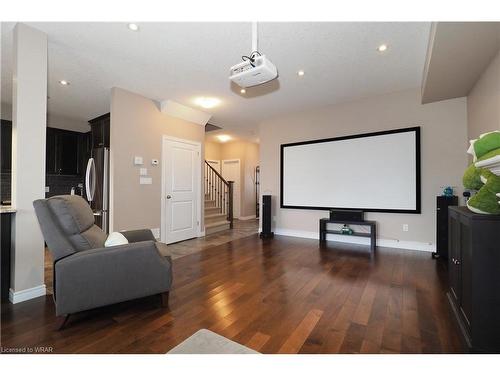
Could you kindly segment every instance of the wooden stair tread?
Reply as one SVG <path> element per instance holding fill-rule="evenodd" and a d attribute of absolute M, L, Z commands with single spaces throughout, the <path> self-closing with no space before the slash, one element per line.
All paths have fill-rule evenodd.
<path fill-rule="evenodd" d="M 205 228 L 211 228 L 226 225 L 230 224 L 230 222 L 226 220 L 222 220 L 224 221 L 219 221 L 211 223 L 207 223 L 205 224 Z"/>
<path fill-rule="evenodd" d="M 213 214 L 205 214 L 205 219 L 210 218 L 222 217 L 226 217 L 227 215 L 223 213 L 217 213 Z"/>

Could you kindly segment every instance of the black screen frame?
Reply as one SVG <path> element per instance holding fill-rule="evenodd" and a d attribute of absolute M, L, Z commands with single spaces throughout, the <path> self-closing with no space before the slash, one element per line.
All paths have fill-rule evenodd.
<path fill-rule="evenodd" d="M 421 214 L 421 126 L 410 127 L 376 132 L 364 133 L 338 137 L 320 139 L 298 142 L 283 144 L 280 145 L 280 208 L 289 209 L 320 210 L 340 209 L 347 210 L 361 210 L 365 212 L 396 213 L 417 214 Z M 354 207 L 350 208 L 342 207 L 299 206 L 291 205 L 285 205 L 283 202 L 283 197 L 284 149 L 288 147 L 320 143 L 324 143 L 351 139 L 373 137 L 392 134 L 404 133 L 407 132 L 415 132 L 416 172 L 416 196 L 415 209 L 410 210 L 406 209 L 385 209 Z"/>

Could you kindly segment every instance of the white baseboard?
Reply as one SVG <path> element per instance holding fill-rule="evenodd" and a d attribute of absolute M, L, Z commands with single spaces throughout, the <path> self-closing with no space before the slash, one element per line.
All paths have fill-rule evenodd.
<path fill-rule="evenodd" d="M 415 250 L 429 252 L 434 252 L 436 248 L 435 244 L 416 241 L 406 241 L 390 239 L 377 238 L 377 246 L 402 249 Z M 306 231 L 293 230 L 282 228 L 275 228 L 273 232 L 277 235 L 314 239 L 319 240 L 319 233 Z M 370 240 L 367 238 L 352 236 L 327 234 L 327 240 L 348 243 L 368 245 Z"/>
<path fill-rule="evenodd" d="M 252 215 L 248 216 L 241 216 L 237 219 L 240 220 L 248 220 L 255 219 L 256 217 L 255 215 Z"/>
<path fill-rule="evenodd" d="M 153 235 L 157 240 L 160 239 L 160 228 L 152 228 L 150 229 Z"/>
<path fill-rule="evenodd" d="M 32 288 L 22 290 L 15 292 L 11 287 L 9 293 L 9 298 L 10 302 L 14 304 L 22 302 L 42 296 L 46 295 L 46 286 L 47 285 L 43 284 Z"/>
<path fill-rule="evenodd" d="M 198 237 L 204 237 L 206 234 L 206 230 L 205 229 L 202 231 L 200 231 Z"/>

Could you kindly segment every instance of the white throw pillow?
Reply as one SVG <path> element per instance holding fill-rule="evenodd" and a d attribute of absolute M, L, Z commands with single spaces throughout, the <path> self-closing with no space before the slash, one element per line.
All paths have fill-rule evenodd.
<path fill-rule="evenodd" d="M 109 247 L 114 246 L 128 244 L 129 242 L 126 237 L 122 234 L 118 232 L 114 232 L 110 234 L 109 234 L 105 242 L 105 247 Z"/>

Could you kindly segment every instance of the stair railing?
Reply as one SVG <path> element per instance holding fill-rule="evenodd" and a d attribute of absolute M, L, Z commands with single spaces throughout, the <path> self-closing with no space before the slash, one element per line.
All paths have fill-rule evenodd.
<path fill-rule="evenodd" d="M 216 207 L 220 209 L 222 214 L 226 214 L 227 221 L 229 221 L 231 230 L 233 227 L 233 199 L 234 181 L 226 181 L 210 164 L 210 163 L 205 160 L 205 194 L 210 200 L 214 201 Z"/>

